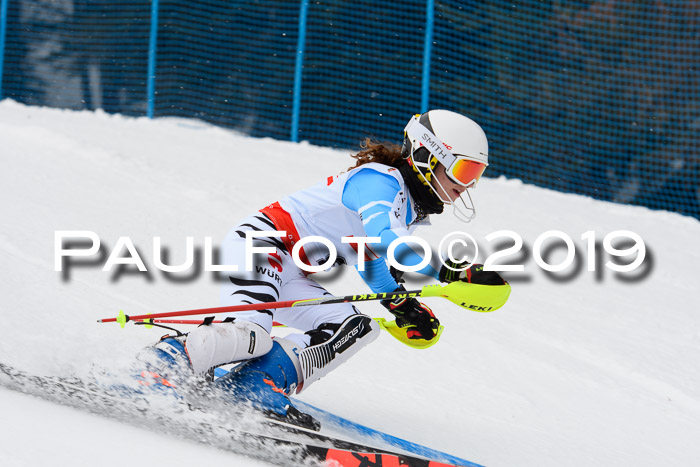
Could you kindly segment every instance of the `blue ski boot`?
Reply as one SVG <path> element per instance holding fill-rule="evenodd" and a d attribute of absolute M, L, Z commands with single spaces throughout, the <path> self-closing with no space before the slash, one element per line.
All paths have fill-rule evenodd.
<path fill-rule="evenodd" d="M 215 380 L 215 385 L 232 394 L 234 400 L 244 400 L 249 402 L 257 409 L 263 412 L 266 416 L 317 431 L 320 429 L 320 423 L 309 415 L 301 412 L 295 407 L 289 397 L 295 391 L 301 380 L 302 375 L 295 344 L 283 338 L 274 338 L 272 349 L 263 356 L 247 361 Z"/>
<path fill-rule="evenodd" d="M 179 397 L 177 393 L 177 386 L 191 377 L 192 373 L 184 342 L 184 336 L 173 336 L 165 335 L 160 341 L 137 357 L 142 371 L 134 376 L 143 392 L 155 390 L 173 394 Z"/>

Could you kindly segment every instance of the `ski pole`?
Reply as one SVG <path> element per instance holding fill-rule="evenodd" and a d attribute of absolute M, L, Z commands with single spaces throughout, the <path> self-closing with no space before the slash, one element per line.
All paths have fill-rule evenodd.
<path fill-rule="evenodd" d="M 510 284 L 498 285 L 483 285 L 457 281 L 446 285 L 437 284 L 424 286 L 419 290 L 339 296 L 328 296 L 311 299 L 293 300 L 208 308 L 129 316 L 122 312 L 116 317 L 97 320 L 98 323 L 117 322 L 123 327 L 127 321 L 159 318 L 164 318 L 245 311 L 283 308 L 368 301 L 402 298 L 429 297 L 442 297 L 447 299 L 461 307 L 480 312 L 488 312 L 496 310 L 505 304 L 510 294 Z"/>
<path fill-rule="evenodd" d="M 218 324 L 226 322 L 222 320 L 216 320 L 208 321 L 200 319 L 198 320 L 176 319 L 155 319 L 151 318 L 147 319 L 138 319 L 132 318 L 129 320 L 137 324 L 144 324 L 148 329 L 150 324 L 174 324 L 197 325 L 201 325 L 206 323 L 211 324 Z M 287 326 L 279 322 L 273 321 L 272 326 L 275 327 L 285 327 Z M 373 318 L 374 320 L 379 322 L 382 318 Z"/>

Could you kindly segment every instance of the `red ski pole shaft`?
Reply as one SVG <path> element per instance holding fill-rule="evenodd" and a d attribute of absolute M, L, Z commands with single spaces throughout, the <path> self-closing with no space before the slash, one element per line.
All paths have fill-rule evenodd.
<path fill-rule="evenodd" d="M 182 324 L 199 325 L 204 324 L 205 320 L 170 319 L 137 319 L 131 318 L 131 321 L 143 323 L 148 324 L 152 323 L 161 324 Z M 273 322 L 272 325 L 276 327 L 286 326 L 278 322 Z M 210 323 L 221 323 L 225 321 L 219 320 L 215 320 Z"/>
<path fill-rule="evenodd" d="M 214 314 L 218 313 L 268 309 L 273 308 L 280 308 L 291 307 L 296 301 L 290 300 L 291 301 L 274 302 L 251 304 L 247 304 L 231 306 L 187 310 L 171 312 L 166 312 L 147 315 L 140 315 L 132 316 L 126 315 L 126 321 L 147 319 L 154 318 L 165 318 L 183 316 L 189 316 L 207 314 Z M 99 323 L 116 322 L 120 318 L 117 317 L 113 318 L 107 318 L 98 320 Z"/>

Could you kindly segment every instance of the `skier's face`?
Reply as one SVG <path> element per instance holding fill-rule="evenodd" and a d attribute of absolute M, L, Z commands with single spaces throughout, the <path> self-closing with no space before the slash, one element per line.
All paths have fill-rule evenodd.
<path fill-rule="evenodd" d="M 439 163 L 435 170 L 435 177 L 433 180 L 433 186 L 443 199 L 448 199 L 453 202 L 466 190 L 466 187 L 456 183 L 451 180 L 446 173 L 445 167 Z"/>

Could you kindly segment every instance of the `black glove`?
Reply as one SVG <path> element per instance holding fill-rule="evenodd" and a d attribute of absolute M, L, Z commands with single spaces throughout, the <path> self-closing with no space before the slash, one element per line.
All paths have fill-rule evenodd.
<path fill-rule="evenodd" d="M 430 308 L 425 305 L 414 298 L 399 298 L 392 300 L 384 300 L 380 302 L 396 317 L 396 324 L 401 328 L 407 328 L 407 337 L 410 339 L 423 339 L 430 340 L 435 337 L 440 325 L 439 321 L 435 316 Z M 404 287 L 399 287 L 395 292 L 405 291 Z"/>
<path fill-rule="evenodd" d="M 507 283 L 496 271 L 484 271 L 482 264 L 474 264 L 465 270 L 454 271 L 443 265 L 439 273 L 440 281 L 449 283 L 457 281 L 462 281 L 470 283 L 486 285 L 503 285 Z M 445 264 L 455 269 L 463 269 L 469 263 L 456 263 L 449 260 Z"/>

